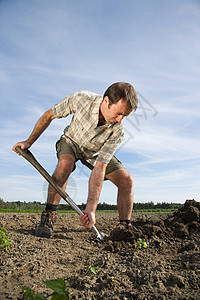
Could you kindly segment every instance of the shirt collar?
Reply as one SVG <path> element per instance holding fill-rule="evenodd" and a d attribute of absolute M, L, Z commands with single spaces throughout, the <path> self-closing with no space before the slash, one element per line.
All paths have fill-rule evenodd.
<path fill-rule="evenodd" d="M 99 111 L 101 103 L 103 100 L 103 96 L 99 95 L 96 97 L 95 98 L 94 102 L 93 100 L 93 105 L 91 110 L 91 114 L 99 114 Z"/>

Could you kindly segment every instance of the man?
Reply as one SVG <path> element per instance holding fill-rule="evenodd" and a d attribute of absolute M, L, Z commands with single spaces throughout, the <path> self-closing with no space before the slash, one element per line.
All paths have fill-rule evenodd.
<path fill-rule="evenodd" d="M 73 117 L 69 127 L 66 128 L 61 138 L 56 144 L 58 163 L 56 168 L 52 177 L 58 185 L 64 189 L 66 188 L 68 177 L 75 168 L 75 163 L 79 160 L 92 170 L 89 182 L 89 190 L 85 212 L 80 216 L 80 220 L 85 229 L 90 229 L 95 223 L 95 214 L 102 185 L 104 179 L 107 179 L 114 183 L 118 188 L 117 202 L 119 214 L 119 220 L 128 226 L 130 222 L 133 205 L 133 182 L 132 177 L 117 158 L 113 154 L 121 142 L 124 134 L 122 120 L 137 108 L 138 101 L 136 93 L 133 87 L 128 83 L 118 82 L 111 85 L 105 92 L 103 96 L 87 91 L 83 91 L 77 92 L 68 96 L 45 113 L 38 121 L 28 139 L 15 145 L 12 149 L 16 152 L 15 147 L 19 146 L 23 149 L 28 149 L 38 138 L 49 125 L 54 118 L 63 118 L 73 113 Z M 47 237 L 51 237 L 56 216 L 56 208 L 59 203 L 61 198 L 51 186 L 49 186 L 46 208 L 41 217 L 41 221 L 35 232 L 36 236 Z"/>

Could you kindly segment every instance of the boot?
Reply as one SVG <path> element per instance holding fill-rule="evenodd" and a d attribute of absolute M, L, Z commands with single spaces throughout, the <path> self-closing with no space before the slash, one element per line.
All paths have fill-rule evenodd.
<path fill-rule="evenodd" d="M 42 212 L 41 219 L 40 223 L 38 227 L 36 227 L 35 234 L 35 236 L 40 237 L 52 238 L 53 226 L 56 220 L 57 214 L 57 212 L 55 211 L 46 211 L 46 210 Z"/>

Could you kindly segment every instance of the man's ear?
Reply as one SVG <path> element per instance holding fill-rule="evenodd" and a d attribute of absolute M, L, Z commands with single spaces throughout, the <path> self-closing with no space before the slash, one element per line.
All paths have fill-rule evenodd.
<path fill-rule="evenodd" d="M 109 104 L 109 100 L 108 96 L 105 96 L 103 100 L 105 103 Z"/>

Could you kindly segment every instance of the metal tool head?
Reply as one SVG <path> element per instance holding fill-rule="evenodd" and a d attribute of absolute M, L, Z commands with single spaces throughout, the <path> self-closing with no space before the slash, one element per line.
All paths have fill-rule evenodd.
<path fill-rule="evenodd" d="M 106 235 L 102 232 L 101 232 L 97 234 L 97 239 L 101 240 L 102 241 L 103 241 Z"/>
<path fill-rule="evenodd" d="M 103 241 L 105 237 L 105 235 L 102 231 L 101 234 L 94 225 L 92 227 L 94 231 L 95 231 L 97 235 L 97 239 Z"/>

